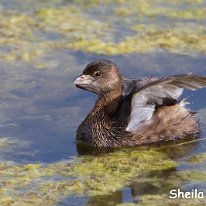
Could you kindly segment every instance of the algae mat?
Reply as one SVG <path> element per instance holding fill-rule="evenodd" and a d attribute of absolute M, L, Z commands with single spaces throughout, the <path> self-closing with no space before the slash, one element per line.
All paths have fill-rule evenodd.
<path fill-rule="evenodd" d="M 98 0 L 94 0 L 80 1 L 76 0 L 70 1 L 57 0 L 47 1 L 26 1 L 19 0 L 8 2 L 1 0 L 0 27 L 1 36 L 0 41 L 0 55 L 1 59 L 12 61 L 16 60 L 23 61 L 34 61 L 39 58 L 44 56 L 53 50 L 65 49 L 74 50 L 79 50 L 96 54 L 112 55 L 134 53 L 132 52 L 144 53 L 152 51 L 167 51 L 176 53 L 205 54 L 206 50 L 205 22 L 206 16 L 206 0 L 197 0 L 193 1 L 189 0 L 178 1 L 150 0 L 136 0 L 128 1 L 118 0 L 112 1 L 108 0 L 103 2 Z M 45 66 L 39 63 L 38 67 L 42 68 Z"/>
<path fill-rule="evenodd" d="M 103 155 L 98 157 L 88 156 L 80 158 L 75 158 L 68 161 L 53 163 L 55 164 L 19 164 L 4 162 L 0 162 L 0 172 L 1 178 L 0 182 L 1 186 L 0 193 L 0 201 L 1 205 L 53 205 L 66 196 L 71 195 L 83 195 L 87 196 L 102 195 L 121 189 L 122 187 L 130 184 L 131 180 L 141 174 L 142 171 L 146 172 L 166 170 L 176 167 L 176 163 L 171 160 L 164 154 L 153 150 L 148 151 L 134 151 L 130 152 L 126 151 L 120 151 Z M 5 147 L 9 147 L 10 140 L 5 138 L 0 139 L 1 148 Z M 158 163 L 156 161 L 160 159 L 162 160 Z"/>
<path fill-rule="evenodd" d="M 169 200 L 166 192 L 173 188 L 196 184 L 206 181 L 206 175 L 205 171 L 195 170 L 176 171 L 178 163 L 172 159 L 165 153 L 156 148 L 151 149 L 143 148 L 132 150 L 124 149 L 120 151 L 113 152 L 96 156 L 88 156 L 78 157 L 65 161 L 48 164 L 17 164 L 13 162 L 7 162 L 1 161 L 0 166 L 0 186 L 0 204 L 5 206 L 10 205 L 55 205 L 66 197 L 71 196 L 87 197 L 89 199 L 98 196 L 109 195 L 120 190 L 124 187 L 135 185 L 136 188 L 141 188 L 143 183 L 150 185 L 150 188 L 155 188 L 160 193 L 152 195 L 146 194 L 138 195 L 139 201 L 138 205 L 162 205 L 166 203 L 171 204 L 177 203 L 177 200 Z M 201 165 L 205 164 L 206 160 L 206 153 L 192 155 L 184 160 L 185 164 L 195 164 L 196 168 Z M 0 138 L 1 151 L 6 147 L 10 147 L 11 140 L 7 138 Z M 190 203 L 192 204 L 201 203 L 205 204 L 205 200 L 200 199 Z M 138 203 L 122 203 L 121 205 L 134 205 Z M 180 205 L 185 205 L 188 201 L 181 200 Z M 161 177 L 162 172 L 166 174 L 165 178 Z M 15 145 L 14 139 L 12 144 Z M 164 184 L 164 190 L 162 187 Z"/>

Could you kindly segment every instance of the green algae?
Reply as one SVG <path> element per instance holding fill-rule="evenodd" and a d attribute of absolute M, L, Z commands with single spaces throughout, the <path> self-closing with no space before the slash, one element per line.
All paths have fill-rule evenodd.
<path fill-rule="evenodd" d="M 32 205 L 45 204 L 54 205 L 56 202 L 69 195 L 80 195 L 93 196 L 107 194 L 118 190 L 125 186 L 130 184 L 133 178 L 138 177 L 142 172 L 147 173 L 153 171 L 161 171 L 176 167 L 176 163 L 169 159 L 165 154 L 152 150 L 146 151 L 136 151 L 130 152 L 122 151 L 106 154 L 98 157 L 88 156 L 74 159 L 67 161 L 50 164 L 17 164 L 4 162 L 0 163 L 0 173 L 1 177 L 0 184 L 2 186 L 0 190 L 0 205 L 12 205 L 15 201 L 15 205 Z"/>
<path fill-rule="evenodd" d="M 205 33 L 205 27 L 192 27 L 186 30 L 175 28 L 162 29 L 158 28 L 152 31 L 147 32 L 147 31 L 138 32 L 138 35 L 132 36 L 127 37 L 119 43 L 105 42 L 99 39 L 95 38 L 91 40 L 80 39 L 72 42 L 63 41 L 60 43 L 53 46 L 59 48 L 73 49 L 77 50 L 81 50 L 93 53 L 111 55 L 123 54 L 127 54 L 136 52 L 143 53 L 154 51 L 159 49 L 168 50 L 169 52 L 180 53 L 201 53 L 206 54 L 206 48 L 205 41 L 206 37 L 204 33 Z M 197 32 L 195 34 L 193 29 Z"/>
<path fill-rule="evenodd" d="M 9 61 L 22 61 L 33 62 L 37 65 L 36 68 L 43 68 L 48 67 L 35 62 L 39 57 L 43 57 L 48 53 L 58 49 L 80 50 L 91 53 L 111 55 L 126 54 L 136 52 L 143 53 L 158 50 L 167 50 L 174 53 L 200 53 L 205 54 L 206 52 L 204 21 L 206 17 L 206 2 L 202 0 L 193 1 L 187 0 L 166 2 L 161 0 L 147 1 L 140 0 L 134 1 L 115 0 L 115 1 L 108 0 L 103 3 L 98 0 L 89 0 L 87 1 L 73 1 L 66 4 L 62 1 L 58 2 L 54 1 L 42 3 L 38 1 L 36 3 L 30 2 L 25 5 L 29 12 L 23 12 L 17 7 L 12 10 L 8 8 L 3 10 L 0 15 L 1 36 L 0 41 L 0 58 Z M 17 1 L 20 5 L 21 0 Z M 119 22 L 122 26 L 118 26 Z M 121 33 L 121 38 L 118 37 Z"/>
<path fill-rule="evenodd" d="M 1 12 L 0 16 L 1 20 L 0 23 L 1 29 L 1 33 L 0 44 L 2 48 L 6 47 L 0 53 L 0 58 L 10 61 L 16 60 L 29 61 L 38 56 L 43 52 L 39 50 L 32 45 L 31 40 L 33 37 L 33 32 L 35 32 L 38 26 L 38 24 L 31 16 L 24 14 L 17 13 L 12 11 L 4 11 L 6 12 Z"/>
<path fill-rule="evenodd" d="M 194 184 L 194 188 L 198 188 L 201 192 L 201 183 L 206 181 L 206 175 L 205 171 L 193 170 L 195 171 L 189 171 L 185 170 L 187 171 L 177 171 L 170 174 L 164 179 L 165 178 L 158 178 L 158 174 L 157 174 L 152 177 L 147 177 L 137 181 L 140 182 L 149 183 L 154 186 L 155 185 L 158 191 L 157 193 L 153 194 L 142 194 L 137 196 L 138 200 L 138 203 L 122 203 L 117 205 L 120 206 L 130 206 L 140 205 L 145 206 L 150 205 L 154 206 L 159 205 L 157 206 L 174 205 L 184 206 L 187 205 L 205 205 L 205 199 L 197 199 L 199 198 L 193 199 L 185 199 L 181 198 L 171 199 L 169 197 L 169 192 L 173 189 L 182 188 L 182 185 L 183 187 L 185 182 L 186 184 L 190 183 L 190 185 Z M 200 183 L 200 188 L 197 187 L 197 183 Z M 164 184 L 164 190 L 162 187 Z"/>
<path fill-rule="evenodd" d="M 205 163 L 206 161 L 206 153 L 199 153 L 201 154 L 197 154 L 193 155 L 187 159 L 187 162 L 194 164 Z"/>
<path fill-rule="evenodd" d="M 129 150 L 125 150 L 119 151 L 98 156 L 99 157 L 87 156 L 76 158 L 66 161 L 49 164 L 36 163 L 32 164 L 20 164 L 4 162 L 0 162 L 0 173 L 1 177 L 0 182 L 1 187 L 0 192 L 0 204 L 3 205 L 55 205 L 58 201 L 62 200 L 66 197 L 72 195 L 85 196 L 90 197 L 100 195 L 108 195 L 123 188 L 124 186 L 129 186 L 135 179 L 139 185 L 142 182 L 147 182 L 158 188 L 160 192 L 163 184 L 165 184 L 164 188 L 170 189 L 182 184 L 185 182 L 206 181 L 206 173 L 198 171 L 178 171 L 170 173 L 169 174 L 166 179 L 159 177 L 158 174 L 175 170 L 177 163 L 171 160 L 166 154 L 153 149 L 146 150 L 138 149 L 134 151 Z M 139 197 L 142 205 L 148 205 L 153 201 L 155 206 L 166 199 L 165 193 L 162 195 L 142 195 Z M 184 205 L 184 200 L 180 205 Z M 134 203 L 128 203 L 128 205 L 132 205 Z M 175 201 L 169 201 L 171 204 Z"/>
<path fill-rule="evenodd" d="M 2 149 L 10 145 L 12 143 L 6 138 L 1 137 L 0 140 L 0 149 Z"/>
<path fill-rule="evenodd" d="M 171 206 L 175 205 L 182 206 L 187 206 L 188 204 L 192 206 L 204 206 L 205 204 L 205 203 L 204 199 L 192 199 L 192 201 L 188 201 L 188 199 L 169 199 L 168 195 L 145 195 L 141 197 L 138 203 L 123 203 L 116 205 L 119 206 Z"/>
<path fill-rule="evenodd" d="M 109 27 L 109 25 L 105 23 L 105 24 L 99 22 L 91 19 L 86 14 L 82 14 L 80 10 L 74 7 L 70 7 L 66 8 L 43 8 L 37 11 L 36 14 L 41 20 L 42 26 L 43 24 L 42 28 L 47 31 L 58 32 L 61 34 L 70 38 L 75 38 L 82 39 L 87 38 L 91 39 L 101 35 L 101 33 L 103 33 L 105 29 Z"/>
<path fill-rule="evenodd" d="M 2 150 L 7 148 L 16 147 L 18 145 L 19 147 L 23 147 L 28 146 L 29 142 L 26 142 L 15 139 L 8 137 L 0 137 L 0 150 Z"/>
<path fill-rule="evenodd" d="M 195 20 L 199 19 L 203 19 L 206 17 L 204 1 L 172 1 L 164 2 L 160 0 L 156 0 L 152 1 L 147 0 L 145 1 L 140 0 L 138 1 L 131 1 L 127 2 L 123 1 L 119 3 L 118 8 L 117 6 L 114 10 L 115 14 L 122 16 L 136 15 L 140 18 L 146 18 L 144 17 L 154 18 L 158 17 L 171 18 L 186 19 L 184 20 L 191 19 Z"/>
<path fill-rule="evenodd" d="M 109 195 L 120 190 L 125 187 L 133 187 L 134 184 L 140 187 L 143 183 L 158 189 L 158 194 L 144 194 L 138 195 L 141 205 L 150 205 L 153 201 L 153 205 L 161 205 L 165 200 L 167 204 L 177 204 L 176 200 L 169 200 L 168 196 L 170 189 L 182 187 L 186 183 L 194 184 L 206 181 L 206 175 L 205 171 L 195 170 L 188 170 L 178 171 L 177 167 L 179 163 L 170 159 L 167 154 L 160 149 L 154 148 L 141 147 L 134 149 L 124 149 L 114 152 L 104 154 L 97 156 L 83 156 L 70 159 L 70 160 L 47 164 L 39 163 L 21 164 L 13 162 L 1 161 L 0 164 L 0 205 L 6 206 L 9 205 L 33 205 L 54 205 L 58 202 L 69 196 L 81 196 L 89 198 L 105 195 Z M 205 153 L 199 153 L 189 157 L 185 160 L 192 164 L 205 164 Z M 4 147 L 11 147 L 8 138 Z M 137 203 L 124 203 L 118 205 L 132 205 Z M 194 200 L 198 205 L 202 200 Z M 185 205 L 185 201 L 181 200 L 181 205 Z"/>

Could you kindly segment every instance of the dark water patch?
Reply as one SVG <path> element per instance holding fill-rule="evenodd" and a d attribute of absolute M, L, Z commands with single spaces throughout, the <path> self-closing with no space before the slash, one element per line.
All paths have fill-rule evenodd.
<path fill-rule="evenodd" d="M 87 199 L 85 197 L 73 196 L 71 197 L 69 197 L 62 201 L 56 204 L 56 206 L 69 206 L 67 205 L 71 206 L 86 205 Z"/>

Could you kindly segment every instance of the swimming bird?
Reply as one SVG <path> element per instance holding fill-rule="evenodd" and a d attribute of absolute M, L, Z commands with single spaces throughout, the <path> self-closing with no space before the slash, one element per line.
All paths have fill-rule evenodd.
<path fill-rule="evenodd" d="M 199 125 L 194 113 L 189 111 L 186 106 L 187 102 L 179 99 L 184 89 L 195 90 L 206 86 L 206 76 L 202 76 L 189 73 L 190 74 L 175 75 L 162 78 L 151 77 L 153 78 L 134 79 L 121 77 L 118 66 L 114 62 L 107 60 L 98 60 L 88 64 L 81 75 L 73 81 L 76 87 L 98 94 L 98 98 L 92 110 L 78 128 L 76 136 L 77 142 L 99 147 L 110 147 L 114 148 L 129 147 L 154 143 L 171 141 L 180 139 L 184 139 L 198 136 L 199 132 Z"/>

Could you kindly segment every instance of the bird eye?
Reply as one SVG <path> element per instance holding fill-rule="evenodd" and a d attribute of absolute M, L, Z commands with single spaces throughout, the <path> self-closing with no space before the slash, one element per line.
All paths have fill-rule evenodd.
<path fill-rule="evenodd" d="M 99 75 L 100 77 L 101 73 L 100 71 L 96 71 L 95 73 L 94 71 L 94 76 L 98 77 Z"/>

